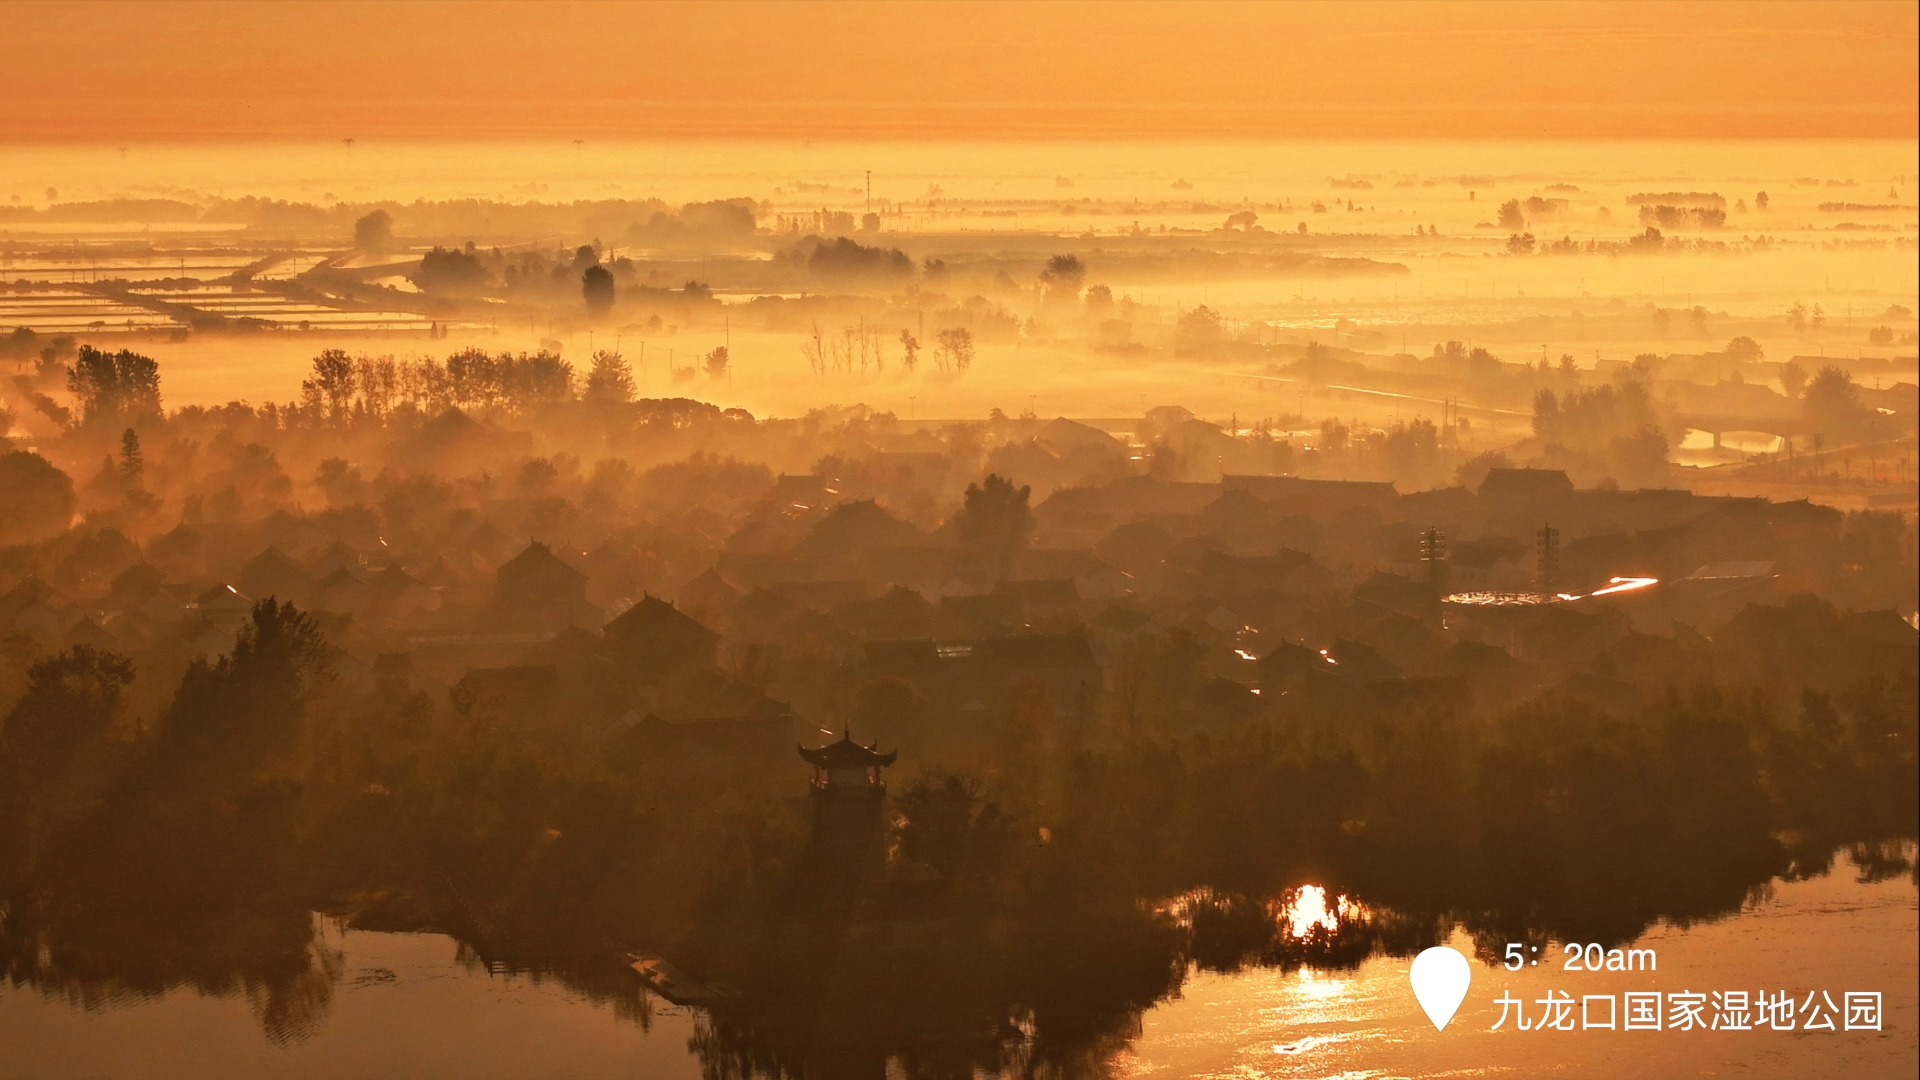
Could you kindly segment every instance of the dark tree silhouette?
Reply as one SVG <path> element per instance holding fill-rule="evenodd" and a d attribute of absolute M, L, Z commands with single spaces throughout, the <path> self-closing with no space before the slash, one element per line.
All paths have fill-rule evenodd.
<path fill-rule="evenodd" d="M 1787 361 L 1780 366 L 1779 379 L 1784 393 L 1791 398 L 1798 398 L 1805 389 L 1808 377 L 1804 367 L 1793 361 Z"/>
<path fill-rule="evenodd" d="M 1011 824 L 994 804 L 982 797 L 980 784 L 974 778 L 951 773 L 936 773 L 920 777 L 898 794 L 900 853 L 951 880 L 986 877 L 996 872 L 1010 854 L 1013 843 Z"/>
<path fill-rule="evenodd" d="M 0 455 L 0 506 L 7 508 L 0 516 L 0 542 L 17 543 L 39 539 L 65 530 L 71 522 L 77 505 L 75 489 L 71 478 L 38 454 L 26 451 L 11 451 Z"/>
<path fill-rule="evenodd" d="M 632 402 L 635 392 L 635 385 L 630 366 L 620 353 L 602 350 L 596 352 L 586 382 L 584 395 L 587 401 L 612 404 Z"/>
<path fill-rule="evenodd" d="M 81 644 L 33 664 L 28 671 L 28 690 L 12 708 L 0 733 L 1 755 L 9 786 L 19 790 L 34 790 L 54 780 L 70 759 L 87 745 L 104 738 L 123 713 L 123 690 L 134 681 L 134 667 L 127 658 Z"/>
<path fill-rule="evenodd" d="M 582 275 L 582 293 L 589 313 L 595 316 L 606 315 L 615 304 L 616 284 L 612 273 L 604 267 L 596 264 L 587 268 Z"/>
<path fill-rule="evenodd" d="M 1032 528 L 1029 500 L 1031 489 L 1025 486 L 1017 488 L 1008 480 L 994 473 L 979 484 L 970 484 L 966 490 L 964 505 L 956 521 L 956 537 L 963 570 L 977 583 L 987 585 L 995 584 L 1004 577 Z"/>
<path fill-rule="evenodd" d="M 942 330 L 937 335 L 936 359 L 942 371 L 947 370 L 950 365 L 953 370 L 964 371 L 969 369 L 974 356 L 974 343 L 971 331 L 964 326 Z"/>
<path fill-rule="evenodd" d="M 123 656 L 81 645 L 34 663 L 28 670 L 27 689 L 0 725 L 0 895 L 6 895 L 15 875 L 33 872 L 45 859 L 52 840 L 90 812 L 93 803 L 113 774 L 105 766 L 115 741 L 112 735 L 124 717 L 124 690 L 134 681 L 134 665 Z"/>
<path fill-rule="evenodd" d="M 806 257 L 807 269 L 816 274 L 846 277 L 874 276 L 879 277 L 896 277 L 910 275 L 914 268 L 913 260 L 898 249 L 864 246 L 844 236 L 830 242 L 817 244 Z"/>
<path fill-rule="evenodd" d="M 1202 357 L 1211 355 L 1218 349 L 1225 336 L 1225 330 L 1222 318 L 1214 309 L 1203 305 L 1180 317 L 1174 329 L 1174 344 L 1177 355 L 1188 357 Z"/>
<path fill-rule="evenodd" d="M 195 778 L 218 787 L 254 782 L 256 770 L 296 749 L 302 736 L 305 707 L 314 691 L 332 676 L 334 652 L 313 617 L 270 596 L 255 603 L 230 652 L 213 660 L 196 659 L 188 668 L 156 734 L 157 765 L 171 781 Z"/>
<path fill-rule="evenodd" d="M 1804 418 L 1816 430 L 1835 442 L 1863 436 L 1868 414 L 1868 410 L 1850 373 L 1834 365 L 1828 365 L 1821 368 L 1807 384 L 1801 399 Z"/>
<path fill-rule="evenodd" d="M 312 377 L 302 382 L 303 396 L 308 407 L 317 415 L 324 409 L 326 417 L 337 423 L 345 418 L 355 391 L 355 371 L 353 363 L 344 350 L 329 349 L 316 356 L 312 362 Z"/>
<path fill-rule="evenodd" d="M 382 253 L 395 247 L 392 215 L 384 209 L 376 209 L 356 220 L 354 228 L 354 246 L 356 250 L 369 253 Z"/>
<path fill-rule="evenodd" d="M 123 431 L 121 442 L 121 452 L 118 471 L 121 480 L 130 489 L 136 489 L 142 486 L 144 477 L 144 456 L 139 438 L 135 430 L 130 428 Z"/>
<path fill-rule="evenodd" d="M 130 420 L 158 419 L 161 414 L 160 374 L 158 364 L 150 358 L 125 349 L 110 354 L 89 346 L 81 346 L 68 370 L 67 388 L 79 402 L 82 426 L 98 422 L 123 423 Z"/>
<path fill-rule="evenodd" d="M 1076 300 L 1087 273 L 1086 267 L 1078 257 L 1071 253 L 1050 257 L 1039 276 L 1048 299 Z"/>
<path fill-rule="evenodd" d="M 1743 335 L 1731 339 L 1723 351 L 1730 357 L 1740 363 L 1756 363 L 1764 359 L 1764 350 L 1753 338 Z"/>
<path fill-rule="evenodd" d="M 485 289 L 492 279 L 485 266 L 474 252 L 451 249 L 436 246 L 424 255 L 412 279 L 424 292 L 453 296 L 471 296 Z"/>

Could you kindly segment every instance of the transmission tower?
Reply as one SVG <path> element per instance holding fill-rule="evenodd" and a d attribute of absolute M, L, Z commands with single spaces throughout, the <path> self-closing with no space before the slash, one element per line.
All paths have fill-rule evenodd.
<path fill-rule="evenodd" d="M 1436 527 L 1430 527 L 1422 533 L 1420 547 L 1420 559 L 1425 565 L 1428 584 L 1432 594 L 1437 600 L 1443 593 L 1445 571 L 1446 543 L 1444 533 Z"/>
<path fill-rule="evenodd" d="M 1552 597 L 1557 578 L 1558 564 L 1559 531 L 1549 524 L 1544 524 L 1537 536 L 1538 571 L 1540 592 Z"/>

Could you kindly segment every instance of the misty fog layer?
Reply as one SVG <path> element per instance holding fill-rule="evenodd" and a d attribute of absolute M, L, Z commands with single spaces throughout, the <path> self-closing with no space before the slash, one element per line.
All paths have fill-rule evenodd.
<path fill-rule="evenodd" d="M 1740 912 L 1774 885 L 1847 867 L 1863 881 L 1912 880 L 1920 828 L 1916 648 L 1916 182 L 1912 144 L 1358 144 L 1263 147 L 379 144 L 26 149 L 1 179 L 0 336 L 0 963 L 13 984 L 91 1008 L 186 989 L 248 999 L 270 1040 L 295 1043 L 322 1027 L 345 977 L 319 912 L 359 929 L 447 933 L 487 970 L 537 970 L 645 1025 L 654 995 L 699 1010 L 691 1051 L 709 1076 L 1110 1075 L 1149 1011 L 1198 972 L 1353 968 L 1466 935 L 1486 963 L 1511 942 L 1624 942 Z"/>

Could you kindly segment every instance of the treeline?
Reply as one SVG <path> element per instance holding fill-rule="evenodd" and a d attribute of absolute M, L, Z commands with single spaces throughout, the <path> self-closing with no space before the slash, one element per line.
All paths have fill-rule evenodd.
<path fill-rule="evenodd" d="M 397 236 L 420 242 L 459 236 L 508 239 L 545 235 L 625 237 L 636 243 L 660 244 L 725 242 L 753 235 L 761 209 L 753 199 L 742 197 L 673 206 L 657 199 L 615 199 L 557 202 L 472 199 L 359 202 L 342 201 L 327 205 L 249 196 L 237 199 L 121 199 L 57 202 L 45 207 L 0 206 L 0 221 L 105 224 L 144 222 L 230 224 L 267 233 L 352 237 L 354 224 L 371 213 L 386 213 Z"/>
<path fill-rule="evenodd" d="M 1842 849 L 1873 878 L 1914 873 L 1917 685 L 1912 667 L 1786 702 L 1741 685 L 1657 684 L 1618 706 L 1559 691 L 1484 717 L 1435 705 L 1325 726 L 1133 737 L 1095 748 L 1037 698 L 975 735 L 993 763 L 991 781 L 906 765 L 894 799 L 894 857 L 875 901 L 917 913 L 925 932 L 851 945 L 862 915 L 818 899 L 802 812 L 780 789 L 664 808 L 652 774 L 551 759 L 388 678 L 349 694 L 329 681 L 332 649 L 309 616 L 269 600 L 255 606 L 230 656 L 189 665 L 169 704 L 149 726 L 128 712 L 124 691 L 144 674 L 114 655 L 78 646 L 36 664 L 0 735 L 0 889 L 11 915 L 0 929 L 0 960 L 13 978 L 79 995 L 180 985 L 263 996 L 269 1030 L 293 1038 L 319 1021 L 340 973 L 312 962 L 307 906 L 349 911 L 369 925 L 456 931 L 496 954 L 553 957 L 585 984 L 626 948 L 662 950 L 737 993 L 705 1025 L 695 1052 L 742 1075 L 832 1075 L 856 1063 L 906 1055 L 912 1076 L 943 1067 L 1070 1061 L 1125 1037 L 1140 1012 L 1179 987 L 1191 963 L 1226 971 L 1248 963 L 1344 967 L 1381 952 L 1405 956 L 1463 924 L 1488 951 L 1512 940 L 1628 941 L 1659 920 L 1682 924 L 1731 911 L 1774 877 L 1823 873 Z M 1307 881 L 1322 889 L 1331 921 L 1301 925 L 1290 917 Z"/>

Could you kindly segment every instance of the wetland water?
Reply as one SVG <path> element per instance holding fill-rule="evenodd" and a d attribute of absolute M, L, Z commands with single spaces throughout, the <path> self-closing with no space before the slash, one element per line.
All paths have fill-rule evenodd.
<path fill-rule="evenodd" d="M 1920 1003 L 1914 979 L 1920 917 L 1910 877 L 1863 885 L 1843 860 L 1829 877 L 1776 885 L 1739 913 L 1686 928 L 1656 927 L 1635 944 L 1657 952 L 1658 972 L 1566 973 L 1557 945 L 1539 968 L 1513 973 L 1477 962 L 1468 999 L 1446 1033 L 1435 1033 L 1418 1011 L 1405 981 L 1407 958 L 1374 958 L 1346 971 L 1254 969 L 1189 977 L 1180 995 L 1145 1012 L 1136 1035 L 1120 1045 L 1088 1048 L 1089 1076 L 1170 1078 L 1605 1077 L 1911 1077 L 1916 1069 Z M 0 986 L 0 1078 L 7 1080 L 225 1080 L 246 1077 L 414 1076 L 699 1078 L 696 1014 L 634 993 L 585 993 L 549 976 L 491 974 L 444 935 L 355 932 L 326 924 L 316 938 L 315 978 L 294 1002 L 244 990 L 213 996 L 182 988 L 151 996 L 102 987 L 44 993 L 33 985 Z M 1881 991 L 1884 1029 L 1876 1033 L 1491 1031 L 1503 990 L 1529 1002 L 1556 988 L 1575 994 L 1736 990 Z"/>

